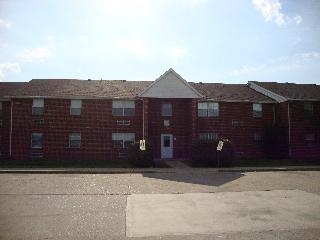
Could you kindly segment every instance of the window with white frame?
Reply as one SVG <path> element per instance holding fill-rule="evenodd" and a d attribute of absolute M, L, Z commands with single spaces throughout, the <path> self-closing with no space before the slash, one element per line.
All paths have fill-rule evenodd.
<path fill-rule="evenodd" d="M 218 138 L 218 134 L 213 132 L 207 132 L 205 133 L 199 133 L 199 139 L 204 141 L 208 141 L 217 140 Z"/>
<path fill-rule="evenodd" d="M 162 116 L 172 116 L 172 104 L 170 103 L 163 103 L 162 106 Z"/>
<path fill-rule="evenodd" d="M 44 111 L 44 99 L 33 99 L 32 112 L 33 115 L 43 115 Z"/>
<path fill-rule="evenodd" d="M 69 134 L 69 147 L 72 148 L 80 148 L 81 144 L 81 134 L 79 133 L 73 133 Z"/>
<path fill-rule="evenodd" d="M 113 147 L 116 148 L 128 148 L 129 145 L 133 143 L 134 143 L 135 139 L 135 133 L 112 133 L 112 137 Z"/>
<path fill-rule="evenodd" d="M 82 101 L 83 100 L 76 99 L 72 99 L 70 102 L 70 115 L 74 116 L 78 116 L 81 115 Z"/>
<path fill-rule="evenodd" d="M 31 148 L 42 148 L 43 146 L 43 133 L 32 133 L 31 136 Z"/>
<path fill-rule="evenodd" d="M 115 116 L 133 116 L 135 111 L 135 102 L 132 100 L 113 100 L 112 103 L 112 115 Z"/>
<path fill-rule="evenodd" d="M 313 115 L 313 103 L 311 102 L 304 102 L 304 116 L 307 117 L 312 117 Z"/>
<path fill-rule="evenodd" d="M 199 102 L 198 105 L 198 117 L 218 117 L 219 115 L 219 103 L 215 102 Z"/>
<path fill-rule="evenodd" d="M 252 113 L 254 118 L 261 118 L 262 116 L 262 104 L 258 103 L 253 103 L 252 107 L 253 111 Z"/>
<path fill-rule="evenodd" d="M 258 133 L 254 133 L 253 140 L 258 143 L 261 143 L 263 141 L 263 137 L 262 134 Z"/>

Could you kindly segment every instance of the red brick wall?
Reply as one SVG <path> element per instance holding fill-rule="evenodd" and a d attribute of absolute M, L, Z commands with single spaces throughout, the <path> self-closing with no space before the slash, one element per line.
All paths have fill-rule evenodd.
<path fill-rule="evenodd" d="M 173 142 L 173 158 L 189 158 L 190 142 L 190 136 L 191 132 L 190 129 L 191 99 L 149 99 L 149 127 L 148 125 L 149 140 L 154 150 L 155 158 L 161 158 L 161 134 L 173 134 L 174 141 Z M 162 103 L 172 103 L 172 113 L 173 113 L 171 117 L 162 117 L 161 114 Z M 167 119 L 170 120 L 170 127 L 164 127 L 163 120 Z"/>
<path fill-rule="evenodd" d="M 112 100 L 83 100 L 81 116 L 70 116 L 70 100 L 56 99 L 45 99 L 44 115 L 40 116 L 32 115 L 32 99 L 14 99 L 13 116 L 13 137 L 12 141 L 13 147 L 12 154 L 13 158 L 20 159 L 25 159 L 29 157 L 32 151 L 37 151 L 31 149 L 31 133 L 39 132 L 43 134 L 43 149 L 44 157 L 48 159 L 110 159 L 119 157 L 126 153 L 126 150 L 116 149 L 112 147 L 112 133 L 119 132 L 128 132 L 135 133 L 135 140 L 141 139 L 141 101 L 136 101 L 135 116 L 129 117 L 112 117 Z M 69 133 L 81 133 L 81 148 L 68 148 Z M 117 126 L 116 120 L 131 120 L 131 126 Z M 44 119 L 44 125 L 38 125 L 33 123 L 33 119 Z"/>
<path fill-rule="evenodd" d="M 8 101 L 4 101 L 6 102 L 2 102 L 2 126 L 0 129 L 1 135 L 1 143 L 0 148 L 1 153 L 0 158 L 8 158 L 9 156 L 9 149 L 10 123 L 10 102 Z"/>
<path fill-rule="evenodd" d="M 291 132 L 291 157 L 297 159 L 308 159 L 306 158 L 315 159 L 320 159 L 320 102 L 313 102 L 313 117 L 306 117 L 304 114 L 304 102 L 291 102 L 290 105 Z M 315 141 L 305 141 L 305 134 L 314 134 L 315 137 Z"/>
<path fill-rule="evenodd" d="M 219 102 L 219 117 L 198 117 L 197 135 L 201 132 L 213 132 L 218 133 L 219 137 L 229 139 L 233 144 L 236 155 L 246 157 L 248 158 L 263 157 L 264 155 L 263 143 L 254 142 L 254 133 L 257 133 L 263 136 L 266 125 L 272 125 L 273 123 L 274 111 L 273 113 L 274 104 L 262 104 L 262 118 L 254 118 L 252 115 L 252 103 L 237 103 Z M 232 121 L 234 120 L 243 123 L 243 126 L 232 126 Z"/>

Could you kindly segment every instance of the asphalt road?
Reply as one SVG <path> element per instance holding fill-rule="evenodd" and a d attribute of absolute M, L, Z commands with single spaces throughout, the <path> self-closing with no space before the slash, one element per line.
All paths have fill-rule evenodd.
<path fill-rule="evenodd" d="M 207 198 L 219 199 L 218 194 L 229 196 L 243 191 L 244 197 L 248 191 L 252 192 L 259 191 L 260 195 L 274 190 L 281 195 L 299 192 L 296 197 L 301 200 L 290 203 L 300 205 L 304 200 L 299 197 L 310 196 L 307 206 L 309 210 L 314 208 L 316 211 L 304 215 L 313 223 L 319 222 L 318 205 L 310 206 L 313 200 L 320 196 L 320 171 L 292 171 L 288 172 L 212 173 L 202 172 L 126 174 L 0 174 L 0 239 L 133 239 L 126 236 L 126 220 L 127 198 L 137 196 L 155 197 L 157 193 L 169 197 L 175 195 L 180 196 L 189 195 L 183 193 L 191 193 L 205 201 Z M 309 224 L 297 224 L 296 227 L 287 228 L 263 229 L 255 227 L 240 229 L 233 231 L 226 230 L 217 232 L 212 231 L 208 234 L 197 233 L 193 235 L 192 230 L 185 235 L 162 234 L 143 237 L 135 237 L 135 239 L 251 239 L 320 239 L 320 226 Z M 270 211 L 275 210 L 275 204 L 270 204 Z M 247 200 L 242 200 L 241 205 L 245 204 Z M 234 203 L 233 208 L 237 209 L 237 203 Z"/>

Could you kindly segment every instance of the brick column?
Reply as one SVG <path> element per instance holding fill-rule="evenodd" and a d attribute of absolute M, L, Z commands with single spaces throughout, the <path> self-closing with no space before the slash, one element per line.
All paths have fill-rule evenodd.
<path fill-rule="evenodd" d="M 190 102 L 190 132 L 189 145 L 190 150 L 192 145 L 192 144 L 197 138 L 197 99 L 191 99 Z M 190 153 L 189 156 L 190 157 L 191 157 Z"/>
<path fill-rule="evenodd" d="M 148 129 L 149 123 L 148 125 L 149 119 L 148 120 L 149 112 L 149 99 L 147 98 L 143 98 L 143 111 L 142 115 L 143 113 L 144 123 L 143 125 L 144 129 L 144 137 L 147 141 L 148 143 Z"/>

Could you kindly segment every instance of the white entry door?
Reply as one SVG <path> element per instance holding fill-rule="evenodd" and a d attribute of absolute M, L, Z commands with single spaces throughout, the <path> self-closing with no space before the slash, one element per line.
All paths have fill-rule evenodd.
<path fill-rule="evenodd" d="M 172 158 L 173 156 L 173 135 L 171 134 L 161 134 L 161 158 Z"/>

